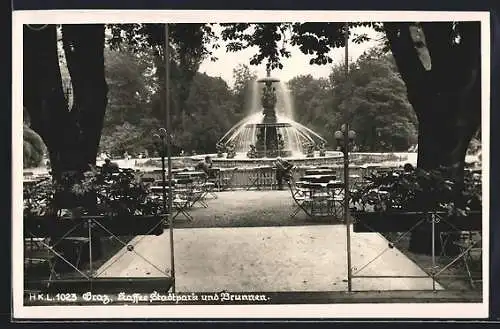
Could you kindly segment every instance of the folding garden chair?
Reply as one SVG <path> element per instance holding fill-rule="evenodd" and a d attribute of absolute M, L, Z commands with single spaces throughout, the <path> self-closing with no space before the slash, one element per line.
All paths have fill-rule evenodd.
<path fill-rule="evenodd" d="M 460 255 L 458 256 L 461 257 L 471 286 L 473 288 L 475 287 L 475 283 L 482 282 L 482 279 L 475 279 L 472 270 L 474 262 L 478 262 L 481 260 L 482 252 L 482 246 L 480 234 L 478 238 L 478 236 L 472 232 L 462 232 L 460 235 L 458 240 L 453 243 L 459 248 Z"/>
<path fill-rule="evenodd" d="M 306 188 L 302 187 L 302 183 L 298 182 L 296 183 L 289 180 L 288 185 L 292 195 L 292 197 L 295 203 L 294 209 L 290 215 L 290 218 L 294 218 L 301 210 L 305 212 L 309 217 L 313 218 L 313 216 L 309 210 L 307 209 L 311 207 L 312 200 L 310 190 Z"/>
<path fill-rule="evenodd" d="M 202 207 L 207 208 L 208 206 L 205 197 L 207 194 L 204 184 L 205 183 L 196 183 L 192 185 L 191 185 L 186 194 L 185 197 L 189 202 L 188 207 L 190 208 L 194 207 L 198 202 Z"/>
<path fill-rule="evenodd" d="M 188 199 L 182 199 L 179 195 L 175 195 L 177 196 L 172 200 L 172 204 L 176 211 L 177 212 L 173 215 L 173 219 L 175 219 L 178 215 L 182 214 L 189 222 L 193 221 L 193 217 L 190 215 L 188 211 L 190 202 Z"/>
<path fill-rule="evenodd" d="M 78 273 L 84 277 L 88 277 L 80 267 L 80 261 L 83 247 L 79 248 L 73 252 L 68 252 L 68 248 L 61 248 L 61 243 L 69 238 L 74 239 L 72 232 L 78 230 L 82 225 L 72 223 L 69 230 L 68 230 L 61 236 L 57 238 L 40 238 L 31 232 L 27 233 L 34 239 L 37 239 L 39 244 L 41 247 L 35 250 L 28 250 L 25 255 L 25 262 L 27 261 L 28 265 L 34 261 L 40 264 L 46 263 L 48 265 L 49 275 L 46 281 L 49 283 L 60 278 L 62 272 L 62 268 L 71 269 Z"/>
<path fill-rule="evenodd" d="M 209 173 L 207 178 L 200 185 L 204 192 L 204 195 L 202 196 L 203 200 L 207 200 L 207 196 L 211 196 L 213 199 L 217 199 L 218 197 L 215 191 L 220 191 L 220 170 L 218 169 L 214 170 L 212 169 Z"/>
<path fill-rule="evenodd" d="M 330 212 L 334 217 L 338 219 L 342 219 L 344 210 L 343 205 L 345 192 L 344 194 L 344 183 L 340 182 L 328 183 L 328 190 L 330 194 L 330 199 L 329 197 L 330 205 Z"/>
<path fill-rule="evenodd" d="M 219 174 L 219 182 L 220 188 L 219 186 L 219 191 L 223 191 L 229 189 L 234 190 L 233 185 L 234 178 L 236 173 L 238 170 L 238 168 L 233 168 L 229 171 L 230 170 L 221 171 Z"/>
<path fill-rule="evenodd" d="M 173 219 L 174 219 L 181 214 L 185 217 L 190 221 L 192 221 L 192 216 L 188 212 L 191 203 L 187 196 L 188 196 L 188 189 L 181 187 L 173 187 L 173 196 L 172 205 L 175 212 L 173 215 Z M 151 190 L 153 194 L 152 198 L 163 198 L 162 193 L 163 191 L 162 186 L 151 186 Z M 167 188 L 167 193 L 169 192 Z M 167 197 L 168 198 L 168 193 Z"/>
<path fill-rule="evenodd" d="M 25 243 L 24 268 L 26 273 L 30 272 L 35 271 L 38 269 L 42 270 L 45 274 L 48 270 L 49 275 L 48 278 L 50 280 L 60 277 L 56 271 L 56 258 L 57 256 L 50 252 L 50 250 L 46 247 L 47 243 L 45 242 L 46 238 L 38 238 L 32 237 L 25 239 Z M 24 276 L 28 276 L 27 274 Z"/>
<path fill-rule="evenodd" d="M 216 196 L 215 191 L 220 192 L 221 188 L 221 170 L 218 168 L 211 168 L 209 171 L 208 176 L 205 181 L 204 184 L 205 189 L 207 193 L 207 195 L 211 195 L 214 199 L 217 199 L 217 194 Z"/>
<path fill-rule="evenodd" d="M 329 208 L 330 204 L 329 203 L 330 195 L 327 189 L 327 184 L 323 183 L 308 183 L 303 185 L 308 188 L 308 192 L 311 200 L 310 205 L 310 210 L 311 214 L 315 217 L 322 217 L 330 215 Z"/>

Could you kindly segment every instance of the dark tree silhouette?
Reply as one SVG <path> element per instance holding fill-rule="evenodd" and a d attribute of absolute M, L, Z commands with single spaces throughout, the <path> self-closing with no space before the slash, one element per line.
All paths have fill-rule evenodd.
<path fill-rule="evenodd" d="M 418 167 L 425 169 L 435 169 L 443 166 L 449 169 L 448 175 L 456 184 L 457 191 L 462 187 L 466 152 L 472 138 L 479 128 L 481 121 L 481 37 L 479 22 L 462 22 L 458 24 L 438 22 L 427 22 L 418 27 L 411 24 L 395 23 L 384 24 L 391 50 L 407 88 L 409 100 L 418 117 Z M 425 230 L 413 232 L 410 247 L 412 251 L 429 253 L 431 246 L 431 234 Z M 412 29 L 417 29 L 420 31 L 412 33 Z"/>
<path fill-rule="evenodd" d="M 89 164 L 95 164 L 107 99 L 107 88 L 104 71 L 104 25 L 63 25 L 62 30 L 62 39 L 73 90 L 73 107 L 68 109 L 63 90 L 57 50 L 57 34 L 55 25 L 48 25 L 40 29 L 34 29 L 28 26 L 24 26 L 24 77 L 24 104 L 30 116 L 32 128 L 41 136 L 47 146 L 54 177 L 58 179 L 64 173 L 80 173 L 88 169 Z"/>

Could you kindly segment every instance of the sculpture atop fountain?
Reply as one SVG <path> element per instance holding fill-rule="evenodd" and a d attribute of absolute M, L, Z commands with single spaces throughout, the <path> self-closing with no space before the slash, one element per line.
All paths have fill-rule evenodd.
<path fill-rule="evenodd" d="M 250 123 L 245 126 L 252 128 L 254 126 L 257 132 L 256 151 L 256 158 L 267 157 L 275 157 L 279 156 L 286 157 L 291 155 L 291 150 L 286 150 L 281 134 L 279 133 L 279 129 L 282 128 L 291 127 L 291 123 L 278 122 L 276 112 L 276 106 L 277 100 L 276 89 L 273 85 L 274 83 L 279 82 L 279 80 L 270 76 L 271 71 L 268 66 L 266 77 L 256 81 L 265 85 L 262 89 L 261 103 L 263 110 L 262 112 L 264 116 L 261 123 Z"/>
<path fill-rule="evenodd" d="M 279 84 L 280 80 L 272 77 L 270 68 L 268 66 L 266 77 L 256 81 L 256 84 L 264 86 L 259 90 L 255 87 L 253 96 L 256 101 L 252 107 L 253 113 L 235 125 L 223 136 L 219 142 L 227 147 L 233 146 L 235 153 L 246 155 L 247 158 L 262 158 L 289 157 L 293 155 L 300 155 L 304 150 L 304 143 L 315 145 L 326 141 L 313 131 L 291 119 L 292 109 L 289 105 L 290 101 L 283 101 L 290 98 L 290 97 L 283 85 Z M 257 92 L 261 95 L 259 100 Z M 260 101 L 260 106 L 255 106 Z M 281 112 L 277 113 L 277 107 Z"/>
<path fill-rule="evenodd" d="M 258 82 L 263 82 L 264 84 L 262 91 L 261 103 L 263 108 L 264 120 L 265 123 L 276 123 L 276 113 L 275 108 L 277 100 L 276 92 L 276 88 L 273 86 L 273 82 L 278 82 L 279 80 L 271 78 L 270 73 L 269 67 L 267 70 L 267 74 L 266 78 L 258 80 Z"/>

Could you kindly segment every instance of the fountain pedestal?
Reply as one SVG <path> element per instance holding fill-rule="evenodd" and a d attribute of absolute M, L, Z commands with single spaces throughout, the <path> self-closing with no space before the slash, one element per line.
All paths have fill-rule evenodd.
<path fill-rule="evenodd" d="M 257 81 L 265 84 L 264 88 L 262 90 L 262 95 L 261 99 L 264 117 L 261 123 L 256 125 L 257 135 L 257 141 L 256 145 L 257 157 L 271 157 L 284 156 L 280 154 L 284 151 L 283 139 L 279 132 L 279 127 L 287 127 L 291 126 L 277 123 L 277 120 L 275 108 L 277 100 L 276 91 L 272 84 L 279 81 L 278 80 L 270 77 L 270 70 L 268 69 L 266 78 Z"/>
<path fill-rule="evenodd" d="M 257 136 L 256 149 L 256 158 L 268 157 L 272 157 L 271 158 L 280 156 L 283 157 L 288 157 L 292 155 L 292 150 L 286 149 L 282 138 L 280 132 L 280 128 L 287 128 L 292 126 L 287 123 L 263 123 L 258 124 L 248 124 L 247 127 L 251 128 L 255 128 Z"/>

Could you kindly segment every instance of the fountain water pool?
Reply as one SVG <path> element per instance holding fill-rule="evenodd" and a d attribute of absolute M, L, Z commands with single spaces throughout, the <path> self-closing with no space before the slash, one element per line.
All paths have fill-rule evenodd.
<path fill-rule="evenodd" d="M 235 158 L 237 154 L 247 158 L 265 158 L 288 157 L 299 158 L 307 153 L 308 157 L 314 156 L 314 151 L 320 144 L 323 148 L 326 143 L 325 139 L 310 129 L 293 120 L 293 109 L 290 95 L 284 85 L 279 80 L 270 76 L 270 72 L 268 68 L 266 77 L 256 81 L 252 93 L 250 108 L 250 114 L 231 128 L 219 141 L 219 148 L 223 145 L 228 151 L 228 158 Z M 260 90 L 255 87 L 258 83 L 265 86 Z M 258 100 L 260 94 L 260 106 Z"/>
<path fill-rule="evenodd" d="M 251 115 L 242 120 L 232 127 L 220 141 L 224 144 L 233 144 L 238 158 L 250 158 L 247 153 L 254 145 L 258 151 L 259 138 L 263 138 L 262 145 L 264 149 L 261 156 L 256 157 L 273 157 L 280 156 L 285 157 L 302 158 L 306 156 L 305 144 L 314 145 L 325 142 L 323 138 L 310 129 L 291 119 L 283 115 L 277 114 L 275 123 L 266 123 L 264 114 L 260 112 Z M 282 142 L 282 148 L 279 147 Z"/>

